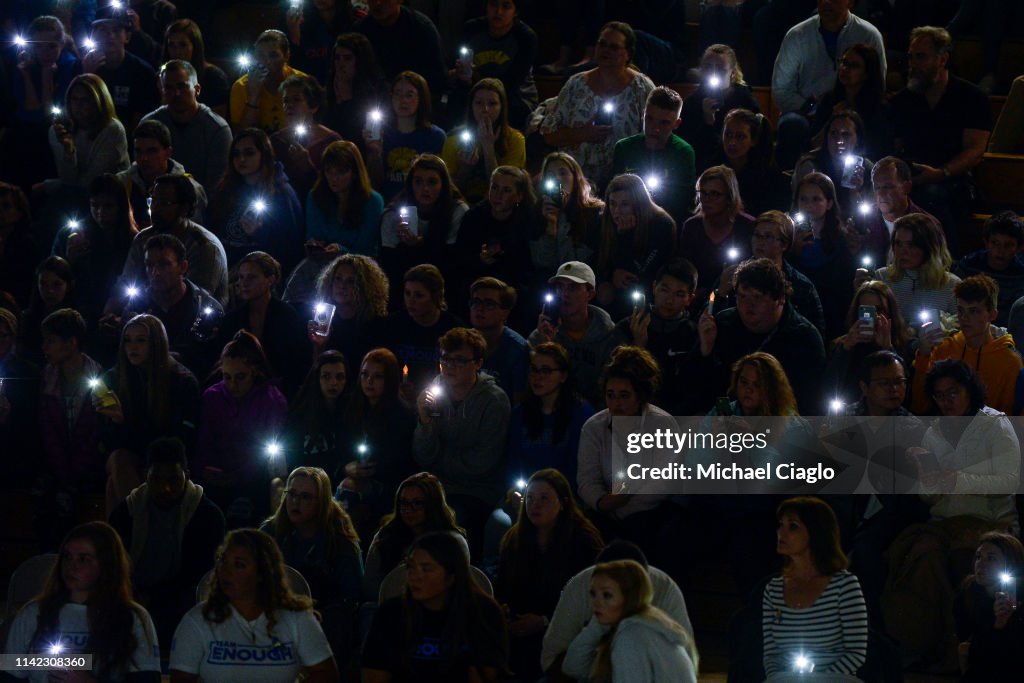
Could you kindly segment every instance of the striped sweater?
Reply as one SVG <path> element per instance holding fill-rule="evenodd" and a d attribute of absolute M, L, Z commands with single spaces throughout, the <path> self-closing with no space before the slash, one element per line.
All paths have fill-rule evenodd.
<path fill-rule="evenodd" d="M 762 601 L 763 661 L 767 675 L 791 671 L 798 655 L 803 654 L 813 662 L 815 672 L 855 674 L 865 661 L 868 633 L 866 606 L 858 579 L 848 571 L 842 570 L 833 575 L 830 582 L 812 606 L 802 609 L 794 609 L 786 606 L 783 590 L 784 582 L 782 577 L 773 578 L 765 588 Z"/>

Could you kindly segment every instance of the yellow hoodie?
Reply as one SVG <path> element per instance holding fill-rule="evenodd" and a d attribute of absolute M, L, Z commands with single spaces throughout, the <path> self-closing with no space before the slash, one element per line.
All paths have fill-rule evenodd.
<path fill-rule="evenodd" d="M 933 348 L 928 358 L 916 353 L 914 361 L 914 375 L 911 411 L 919 415 L 927 413 L 931 405 L 931 398 L 925 394 L 925 376 L 935 362 L 946 359 L 959 359 L 967 363 L 980 377 L 987 390 L 986 405 L 1009 415 L 1013 415 L 1016 382 L 1019 372 L 1024 364 L 1016 352 L 1013 337 L 1008 332 L 996 337 L 979 348 L 968 348 L 962 331 L 958 331 Z"/>

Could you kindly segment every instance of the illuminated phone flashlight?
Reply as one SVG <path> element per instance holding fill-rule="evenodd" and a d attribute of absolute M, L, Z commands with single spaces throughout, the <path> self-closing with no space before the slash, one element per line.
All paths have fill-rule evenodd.
<path fill-rule="evenodd" d="M 919 316 L 920 321 L 923 323 L 931 322 L 931 316 L 929 311 L 927 309 L 920 311 Z"/>
<path fill-rule="evenodd" d="M 1008 572 L 1000 572 L 999 578 L 1001 585 L 1006 586 L 1011 585 L 1014 581 L 1014 576 Z"/>
<path fill-rule="evenodd" d="M 251 210 L 258 215 L 266 211 L 267 205 L 265 201 L 261 199 L 256 199 L 251 205 Z"/>
<path fill-rule="evenodd" d="M 517 490 L 521 492 L 524 491 L 527 486 L 527 481 L 521 477 L 516 481 L 516 486 Z"/>
<path fill-rule="evenodd" d="M 740 253 L 738 249 L 734 247 L 730 247 L 727 252 L 727 256 L 728 260 L 733 261 L 739 260 Z"/>
<path fill-rule="evenodd" d="M 293 8 L 297 8 L 301 7 L 302 3 L 302 0 L 289 0 L 290 7 Z"/>
<path fill-rule="evenodd" d="M 280 445 L 277 441 L 272 440 L 266 444 L 265 449 L 265 453 L 267 457 L 272 459 L 275 458 L 281 454 L 282 449 Z"/>
<path fill-rule="evenodd" d="M 92 377 L 87 380 L 87 385 L 90 390 L 94 390 L 100 387 L 101 381 L 98 377 Z"/>
<path fill-rule="evenodd" d="M 50 110 L 50 114 L 54 117 L 59 117 L 63 115 L 63 110 L 59 106 L 53 105 Z"/>
<path fill-rule="evenodd" d="M 122 4 L 121 0 L 111 0 L 110 6 L 114 9 L 119 10 L 123 8 L 123 4 Z"/>
<path fill-rule="evenodd" d="M 862 201 L 858 206 L 858 210 L 861 215 L 866 216 L 871 213 L 872 207 L 870 203 L 866 201 Z"/>
<path fill-rule="evenodd" d="M 399 217 L 402 219 L 409 219 L 409 208 L 406 206 L 401 206 L 399 209 Z"/>
<path fill-rule="evenodd" d="M 844 167 L 848 168 L 853 166 L 857 161 L 856 155 L 848 154 L 843 155 L 843 161 Z"/>
<path fill-rule="evenodd" d="M 555 180 L 551 178 L 549 178 L 544 181 L 544 189 L 547 191 L 552 192 L 557 189 L 557 184 Z"/>
<path fill-rule="evenodd" d="M 364 461 L 366 460 L 369 448 L 366 442 L 361 442 L 357 447 L 357 452 L 359 460 Z"/>
<path fill-rule="evenodd" d="M 655 174 L 649 174 L 644 180 L 647 187 L 650 192 L 655 192 L 660 189 L 661 183 L 661 179 Z"/>
<path fill-rule="evenodd" d="M 796 224 L 802 224 L 806 223 L 806 216 L 802 212 L 798 212 L 793 215 L 793 219 Z"/>
<path fill-rule="evenodd" d="M 861 260 L 861 264 L 863 268 L 868 268 L 872 267 L 873 263 L 873 259 L 869 256 L 864 256 Z"/>
<path fill-rule="evenodd" d="M 833 398 L 829 404 L 829 408 L 830 414 L 834 415 L 838 415 L 842 412 L 845 407 L 845 403 L 838 398 Z"/>
<path fill-rule="evenodd" d="M 240 68 L 244 69 L 248 69 L 252 65 L 252 61 L 251 57 L 247 54 L 241 54 L 237 59 L 237 63 Z"/>
<path fill-rule="evenodd" d="M 615 108 L 614 103 L 610 102 L 605 102 L 602 107 L 603 112 L 608 115 L 613 114 Z"/>
<path fill-rule="evenodd" d="M 88 37 L 83 40 L 83 46 L 86 50 L 91 51 L 95 49 L 96 45 L 95 41 L 92 38 Z"/>
<path fill-rule="evenodd" d="M 297 137 L 303 137 L 307 135 L 308 131 L 307 127 L 303 124 L 299 124 L 295 126 L 294 132 Z"/>
<path fill-rule="evenodd" d="M 140 292 L 139 288 L 135 285 L 131 285 L 125 288 L 125 292 L 126 296 L 131 300 L 138 296 Z"/>
<path fill-rule="evenodd" d="M 48 650 L 49 654 L 53 655 L 57 655 L 61 654 L 64 650 L 64 646 L 59 642 L 55 642 L 50 644 Z"/>
<path fill-rule="evenodd" d="M 430 417 L 441 417 L 441 412 L 439 404 L 439 400 L 443 395 L 443 389 L 441 385 L 437 383 L 430 385 L 427 394 L 431 403 Z"/>
<path fill-rule="evenodd" d="M 644 293 L 640 290 L 634 290 L 631 295 L 633 301 L 635 305 L 640 303 L 644 298 Z"/>
<path fill-rule="evenodd" d="M 800 653 L 794 659 L 793 665 L 794 669 L 797 673 L 812 673 L 814 670 L 814 664 L 807 655 Z"/>
<path fill-rule="evenodd" d="M 79 229 L 81 223 L 76 219 L 69 219 L 67 223 L 67 228 L 72 231 Z"/>
<path fill-rule="evenodd" d="M 26 47 L 27 43 L 26 39 L 20 35 L 15 35 L 13 42 L 15 46 L 20 47 Z"/>
<path fill-rule="evenodd" d="M 544 297 L 544 301 L 549 304 L 554 302 L 554 295 L 550 293 L 546 293 Z"/>
<path fill-rule="evenodd" d="M 720 88 L 722 84 L 722 79 L 717 75 L 711 75 L 707 82 L 709 88 L 714 90 Z"/>
<path fill-rule="evenodd" d="M 471 146 L 473 142 L 473 137 L 472 133 L 468 130 L 463 130 L 459 137 L 462 144 L 467 147 Z"/>
<path fill-rule="evenodd" d="M 214 311 L 213 307 L 208 306 L 203 309 L 203 312 L 204 316 L 208 317 L 213 315 Z"/>
<path fill-rule="evenodd" d="M 318 315 L 324 315 L 327 310 L 327 304 L 323 302 L 319 302 L 315 304 L 315 313 Z"/>

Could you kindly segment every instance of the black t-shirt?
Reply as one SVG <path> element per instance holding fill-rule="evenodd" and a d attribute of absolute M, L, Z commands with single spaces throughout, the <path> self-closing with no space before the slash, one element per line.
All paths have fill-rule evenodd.
<path fill-rule="evenodd" d="M 439 349 L 437 340 L 448 331 L 462 323 L 449 311 L 443 311 L 435 324 L 429 327 L 424 327 L 414 322 L 405 311 L 399 311 L 392 314 L 384 321 L 381 336 L 382 344 L 394 352 L 400 365 L 409 365 L 409 380 L 418 388 L 422 388 L 438 374 Z"/>
<path fill-rule="evenodd" d="M 401 71 L 412 70 L 422 75 L 428 82 L 433 97 L 437 98 L 447 90 L 447 72 L 444 65 L 439 34 L 435 26 L 426 15 L 402 5 L 400 18 L 391 26 L 382 26 L 368 16 L 357 23 L 354 30 L 365 35 L 372 44 L 379 63 L 387 78 L 391 79 Z"/>
<path fill-rule="evenodd" d="M 482 623 L 468 625 L 467 641 L 458 653 L 453 654 L 444 638 L 446 612 L 422 609 L 422 623 L 413 643 L 406 642 L 406 628 L 403 622 L 403 598 L 399 597 L 384 602 L 375 615 L 363 649 L 361 663 L 364 668 L 391 672 L 393 683 L 451 683 L 467 680 L 469 666 L 504 669 L 505 661 L 503 638 L 504 626 L 500 610 L 493 601 L 480 599 L 479 604 Z M 405 663 L 409 649 L 413 653 Z"/>
<path fill-rule="evenodd" d="M 933 110 L 924 95 L 905 89 L 896 94 L 890 102 L 891 114 L 894 122 L 897 154 L 908 160 L 936 167 L 943 166 L 962 151 L 962 134 L 965 129 L 992 131 L 991 111 L 987 98 L 976 86 L 960 78 L 951 75 L 946 89 Z"/>
<path fill-rule="evenodd" d="M 149 64 L 130 52 L 126 52 L 122 64 L 114 69 L 103 67 L 97 70 L 97 74 L 103 79 L 113 99 L 118 119 L 124 124 L 130 135 L 132 126 L 144 115 L 156 109 L 160 104 L 160 96 L 157 86 L 157 77 L 155 71 Z"/>

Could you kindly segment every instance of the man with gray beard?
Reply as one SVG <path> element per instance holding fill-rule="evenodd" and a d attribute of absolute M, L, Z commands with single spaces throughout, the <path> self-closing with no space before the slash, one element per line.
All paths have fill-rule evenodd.
<path fill-rule="evenodd" d="M 896 134 L 896 155 L 912 164 L 913 201 L 940 220 L 945 229 L 950 251 L 957 255 L 956 227 L 966 218 L 970 208 L 970 171 L 982 159 L 992 127 L 990 107 L 986 95 L 974 85 L 949 73 L 948 68 L 952 47 L 951 35 L 943 28 L 925 26 L 912 29 L 908 55 L 909 67 L 907 88 L 895 95 L 890 103 Z"/>

